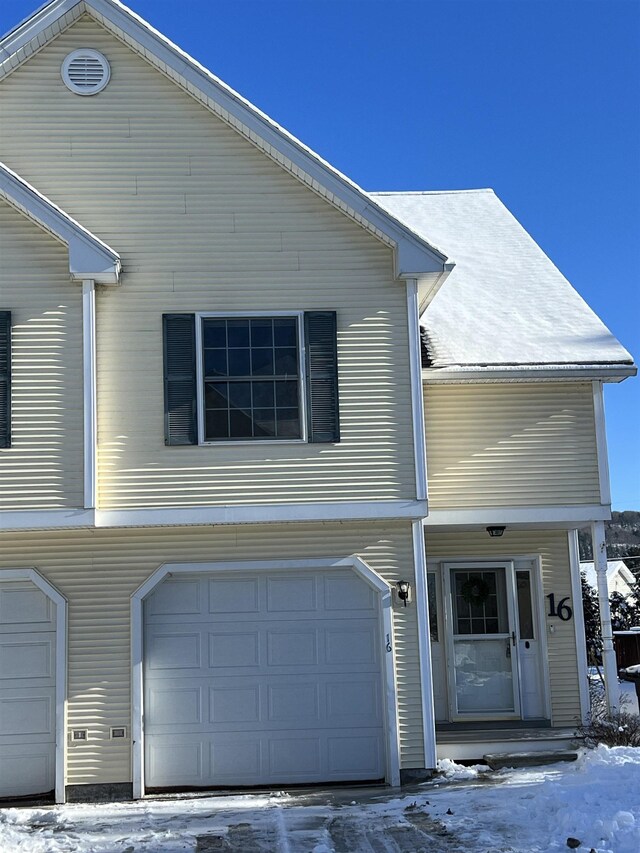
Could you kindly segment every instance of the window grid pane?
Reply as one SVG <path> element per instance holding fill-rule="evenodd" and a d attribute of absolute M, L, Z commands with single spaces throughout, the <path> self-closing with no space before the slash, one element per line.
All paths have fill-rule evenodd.
<path fill-rule="evenodd" d="M 298 362 L 298 324 L 295 318 L 203 318 L 203 353 L 205 420 L 205 440 L 296 439 L 301 438 L 300 410 L 300 380 Z"/>
<path fill-rule="evenodd" d="M 455 570 L 454 574 L 455 584 L 454 607 L 454 633 L 463 634 L 487 634 L 504 633 L 506 629 L 506 600 L 502 601 L 505 592 L 497 586 L 498 579 L 496 570 L 478 571 L 465 571 Z M 462 593 L 465 583 L 476 580 L 486 583 L 487 595 L 483 602 L 470 602 L 466 600 Z"/>

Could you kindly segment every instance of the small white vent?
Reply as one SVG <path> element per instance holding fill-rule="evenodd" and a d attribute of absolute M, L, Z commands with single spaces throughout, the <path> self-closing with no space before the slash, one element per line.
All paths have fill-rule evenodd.
<path fill-rule="evenodd" d="M 106 58 L 100 53 L 91 49 L 80 49 L 72 52 L 65 59 L 62 65 L 62 79 L 69 90 L 77 94 L 86 96 L 97 94 L 105 88 L 110 78 L 110 67 Z"/>

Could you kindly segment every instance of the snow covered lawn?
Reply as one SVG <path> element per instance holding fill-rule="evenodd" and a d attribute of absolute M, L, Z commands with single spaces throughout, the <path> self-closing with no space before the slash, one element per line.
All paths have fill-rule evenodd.
<path fill-rule="evenodd" d="M 541 853 L 545 851 L 567 851 L 567 837 L 580 840 L 579 852 L 639 853 L 640 847 L 640 749 L 603 747 L 582 753 L 577 763 L 495 772 L 440 762 L 441 776 L 403 796 L 358 788 L 353 801 L 338 793 L 280 794 L 182 798 L 102 805 L 0 810 L 0 850 L 5 853 L 215 853 L 412 853 L 444 851 L 466 853 Z"/>

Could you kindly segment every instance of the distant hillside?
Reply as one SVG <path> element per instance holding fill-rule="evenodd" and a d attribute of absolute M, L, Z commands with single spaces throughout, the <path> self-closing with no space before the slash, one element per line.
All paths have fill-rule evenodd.
<path fill-rule="evenodd" d="M 640 577 L 640 511 L 627 511 L 619 512 L 613 511 L 611 520 L 605 523 L 605 531 L 607 546 L 607 554 L 609 559 L 624 559 L 629 568 Z M 589 529 L 579 531 L 580 555 L 581 560 L 593 560 L 590 534 Z M 626 559 L 633 557 L 637 559 Z"/>

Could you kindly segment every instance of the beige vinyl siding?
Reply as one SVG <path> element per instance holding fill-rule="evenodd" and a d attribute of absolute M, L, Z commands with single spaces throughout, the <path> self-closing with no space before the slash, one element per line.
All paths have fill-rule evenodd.
<path fill-rule="evenodd" d="M 97 24 L 85 17 L 7 78 L 0 87 L 0 153 L 10 165 L 123 256 L 122 288 L 98 291 L 99 503 L 100 509 L 409 498 L 415 497 L 405 287 L 393 279 L 391 250 L 290 175 Z M 188 447 L 164 447 L 161 318 L 162 312 L 310 310 L 337 310 L 342 441 L 338 444 L 297 444 Z M 103 51 L 111 64 L 112 82 L 96 97 L 78 97 L 67 91 L 60 78 L 60 63 L 70 50 L 88 46 Z"/>
<path fill-rule="evenodd" d="M 70 282 L 68 254 L 66 247 L 4 201 L 0 201 L 0 310 L 10 310 L 12 318 L 12 447 L 0 449 L 0 510 L 56 509 L 83 506 L 83 414 L 81 290 Z"/>
<path fill-rule="evenodd" d="M 443 385 L 425 386 L 425 407 L 429 492 L 430 509 L 600 504 L 594 411 L 591 383 L 566 383 Z"/>
<path fill-rule="evenodd" d="M 428 560 L 478 557 L 492 559 L 526 556 L 539 556 L 542 564 L 543 597 L 553 592 L 557 603 L 568 595 L 570 606 L 575 607 L 572 595 L 567 531 L 555 530 L 518 531 L 507 528 L 503 537 L 490 539 L 485 532 L 426 533 L 426 548 Z M 546 635 L 552 707 L 552 726 L 575 726 L 580 716 L 580 704 L 574 619 L 565 622 L 557 618 L 546 617 L 547 631 Z M 547 611 L 547 599 L 539 603 Z"/>
<path fill-rule="evenodd" d="M 38 532 L 0 536 L 0 568 L 35 568 L 67 597 L 69 604 L 68 647 L 68 726 L 89 728 L 89 742 L 68 746 L 68 784 L 128 781 L 131 777 L 129 743 L 109 739 L 109 726 L 130 726 L 130 594 L 160 566 L 167 562 L 290 559 L 357 554 L 389 582 L 413 577 L 413 561 L 411 524 L 398 522 L 222 526 L 214 528 L 172 528 Z M 394 610 L 394 646 L 397 674 L 402 767 L 424 767 L 416 609 L 412 607 Z"/>

